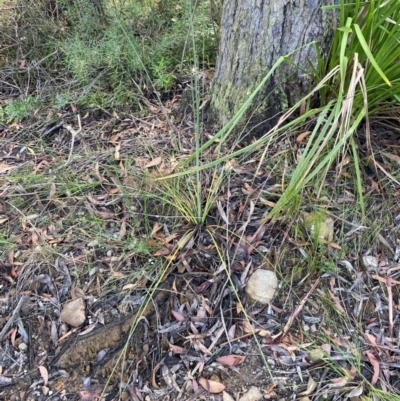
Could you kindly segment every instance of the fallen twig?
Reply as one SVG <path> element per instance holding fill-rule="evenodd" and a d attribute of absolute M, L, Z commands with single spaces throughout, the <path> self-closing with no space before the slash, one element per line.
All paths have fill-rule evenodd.
<path fill-rule="evenodd" d="M 320 281 L 320 278 L 318 278 L 312 287 L 306 295 L 302 300 L 296 309 L 289 318 L 285 326 L 281 332 L 276 335 L 272 336 L 273 339 L 276 339 L 280 337 L 284 337 L 287 333 L 293 323 L 294 320 L 302 310 L 305 303 L 309 297 L 314 291 L 318 285 Z"/>
<path fill-rule="evenodd" d="M 0 340 L 1 342 L 4 336 L 7 332 L 14 321 L 16 321 L 19 316 L 19 313 L 21 308 L 27 297 L 28 296 L 24 295 L 19 299 L 19 301 L 17 305 L 14 309 L 12 314 L 10 318 L 4 326 L 0 333 Z"/>

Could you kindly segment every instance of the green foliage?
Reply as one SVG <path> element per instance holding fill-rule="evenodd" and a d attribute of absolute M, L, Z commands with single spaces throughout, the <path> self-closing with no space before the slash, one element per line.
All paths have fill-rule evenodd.
<path fill-rule="evenodd" d="M 196 8 L 190 0 L 134 1 L 115 3 L 108 0 L 79 0 L 72 2 L 68 0 L 17 0 L 16 5 L 0 20 L 0 32 L 5 42 L 0 54 L 0 67 L 8 68 L 15 65 L 15 60 L 20 60 L 28 68 L 12 71 L 12 79 L 16 84 L 13 88 L 20 88 L 20 92 L 26 92 L 27 87 L 33 93 L 61 107 L 69 103 L 107 105 L 134 103 L 143 93 L 168 90 L 173 84 L 176 74 L 187 73 L 198 56 L 208 63 L 213 61 L 216 55 L 217 41 L 213 23 L 210 17 L 208 2 L 201 2 Z M 188 33 L 193 30 L 195 37 L 195 44 L 200 54 L 195 53 Z M 52 79 L 52 85 L 37 84 L 46 81 Z M 35 80 L 30 78 L 35 73 Z M 59 84 L 61 89 L 55 89 Z M 33 92 L 40 88 L 40 92 Z"/>
<path fill-rule="evenodd" d="M 341 65 L 341 75 L 334 75 L 320 90 L 322 103 L 326 104 L 338 96 L 340 88 L 345 90 L 351 85 L 353 64 L 357 62 L 363 70 L 361 72 L 365 82 L 367 99 L 360 89 L 356 91 L 353 106 L 353 114 L 357 115 L 365 107 L 365 100 L 368 104 L 368 115 L 371 116 L 399 103 L 400 87 L 400 8 L 397 1 L 385 1 L 379 0 L 366 2 L 341 0 L 339 6 L 327 6 L 322 8 L 337 8 L 340 13 L 339 27 L 335 32 L 327 62 L 320 65 L 319 77 L 324 76 L 336 66 Z"/>
<path fill-rule="evenodd" d="M 0 106 L 0 121 L 3 121 L 7 123 L 18 122 L 22 120 L 31 116 L 38 107 L 40 107 L 41 103 L 40 99 L 27 95 L 29 96 L 22 97 L 12 101 L 6 101 L 6 106 Z"/>

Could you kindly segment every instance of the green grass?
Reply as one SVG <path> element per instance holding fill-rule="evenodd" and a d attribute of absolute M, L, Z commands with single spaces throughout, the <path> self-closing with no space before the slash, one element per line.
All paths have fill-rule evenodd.
<path fill-rule="evenodd" d="M 162 2 L 138 2 L 112 3 L 107 0 L 99 1 L 102 10 L 94 10 L 91 0 L 80 0 L 74 3 L 58 0 L 51 4 L 55 10 L 49 9 L 49 4 L 40 0 L 17 0 L 15 7 L 8 7 L 0 22 L 0 32 L 6 40 L 0 54 L 0 72 L 11 85 L 10 90 L 19 95 L 21 99 L 9 101 L 0 111 L 0 117 L 4 116 L 7 122 L 24 119 L 30 116 L 32 99 L 38 98 L 43 106 L 62 109 L 71 104 L 87 108 L 115 107 L 119 105 L 138 105 L 143 97 L 158 92 L 168 92 L 178 75 L 190 75 L 193 62 L 193 43 L 202 52 L 203 66 L 212 65 L 215 59 L 218 40 L 214 22 L 210 19 L 208 4 L 199 3 L 195 8 L 190 0 L 169 0 Z M 16 58 L 29 70 L 11 68 Z M 15 32 L 22 38 L 16 45 Z M 189 30 L 193 30 L 194 43 L 190 38 Z M 36 93 L 35 97 L 25 93 Z M 14 30 L 14 20 L 17 25 Z"/>
<path fill-rule="evenodd" d="M 0 106 L 0 121 L 7 123 L 18 122 L 22 120 L 33 116 L 35 112 L 40 108 L 42 104 L 42 99 L 38 98 L 28 95 L 29 96 L 22 97 L 12 101 L 6 101 L 4 106 Z"/>
<path fill-rule="evenodd" d="M 253 198 L 243 196 L 243 205 L 254 205 L 253 216 L 260 224 L 278 224 L 292 242 L 289 249 L 282 244 L 273 263 L 268 256 L 256 251 L 261 261 L 273 266 L 289 295 L 283 307 L 291 311 L 301 300 L 301 289 L 323 274 L 333 278 L 341 274 L 352 281 L 357 271 L 343 271 L 339 261 L 357 255 L 374 246 L 383 224 L 391 225 L 391 217 L 387 210 L 380 211 L 379 223 L 370 220 L 369 215 L 376 216 L 374 194 L 366 194 L 357 134 L 361 124 L 369 124 L 369 119 L 385 115 L 399 100 L 398 74 L 400 10 L 393 10 L 388 2 L 348 3 L 342 0 L 337 7 L 340 14 L 339 28 L 335 33 L 329 58 L 310 68 L 310 74 L 315 80 L 315 86 L 306 97 L 289 109 L 266 135 L 247 145 L 240 144 L 233 134 L 257 94 L 282 63 L 290 61 L 290 54 L 280 58 L 230 122 L 210 138 L 205 138 L 201 123 L 201 91 L 200 68 L 209 62 L 215 43 L 210 25 L 204 18 L 204 9 L 191 9 L 189 3 L 167 2 L 181 7 L 164 9 L 164 3 L 147 1 L 119 11 L 123 17 L 109 13 L 114 22 L 108 26 L 93 40 L 82 34 L 82 25 L 61 40 L 61 52 L 69 75 L 79 82 L 73 91 L 58 94 L 58 107 L 73 101 L 106 105 L 139 100 L 147 88 L 154 93 L 163 108 L 158 91 L 170 89 L 176 73 L 187 73 L 190 64 L 193 93 L 194 151 L 184 154 L 172 174 L 153 168 L 153 174 L 141 173 L 130 187 L 118 184 L 128 210 L 134 212 L 126 219 L 130 231 L 121 238 L 110 238 L 109 223 L 88 211 L 87 198 L 104 194 L 107 184 L 87 180 L 88 171 L 73 172 L 68 169 L 52 175 L 25 171 L 9 175 L 10 182 L 23 187 L 30 194 L 10 193 L 8 197 L 22 217 L 33 212 L 37 199 L 52 205 L 51 213 L 58 216 L 56 223 L 45 216 L 35 228 L 42 229 L 52 223 L 82 243 L 92 243 L 83 266 L 77 264 L 75 274 L 96 272 L 96 255 L 110 248 L 125 256 L 113 267 L 118 269 L 137 261 L 138 271 L 127 274 L 121 279 L 101 273 L 98 277 L 105 295 L 121 291 L 126 280 L 136 281 L 144 275 L 151 278 L 141 312 L 151 301 L 151 297 L 169 272 L 177 265 L 182 254 L 196 248 L 200 232 L 207 234 L 215 251 L 213 267 L 223 272 L 243 313 L 242 317 L 251 323 L 251 318 L 232 280 L 232 260 L 228 251 L 230 243 L 241 242 L 249 245 L 245 233 L 236 231 L 244 221 L 234 221 L 221 202 L 240 177 L 234 167 L 251 166 L 256 177 L 258 170 L 269 169 L 278 177 L 282 192 L 274 193 L 274 201 L 264 200 L 262 192 Z M 344 336 L 350 332 L 362 337 L 359 326 L 335 306 L 327 286 L 314 294 L 328 330 Z M 316 210 L 334 217 L 335 225 L 333 243 L 340 244 L 341 250 L 320 241 L 316 229 L 313 233 L 304 222 L 302 212 Z M 149 217 L 154 214 L 167 234 L 177 234 L 168 258 L 158 258 L 154 266 L 147 260 L 162 244 L 149 241 L 154 223 Z M 310 130 L 306 145 L 298 152 L 285 152 L 278 157 L 274 156 L 283 141 L 294 145 L 296 136 L 305 130 Z M 29 99 L 6 104 L 1 111 L 11 121 L 23 118 Z M 330 337 L 309 337 L 298 325 L 293 327 L 316 347 L 325 342 L 335 344 Z M 115 165 L 103 163 L 99 170 L 106 176 L 122 177 Z M 326 357 L 327 366 L 332 375 L 343 376 L 344 368 Z M 342 353 L 360 374 L 361 353 L 346 355 Z M 315 104 L 316 99 L 320 102 L 316 108 L 308 109 L 301 117 L 296 117 L 299 106 L 304 103 Z M 369 396 L 384 397 L 379 390 L 360 380 Z M 351 193 L 352 204 L 337 205 L 337 199 Z M 143 209 L 136 212 L 131 207 L 136 196 L 140 198 Z M 142 16 L 134 33 L 129 18 L 137 19 Z M 132 336 L 141 318 L 140 311 L 130 331 Z M 264 362 L 268 368 L 258 337 L 254 336 Z M 345 156 L 351 156 L 352 162 L 346 166 L 341 163 Z M 162 158 L 169 162 L 176 156 L 163 153 Z M 349 232 L 362 225 L 362 230 L 347 237 Z M 48 253 L 54 260 L 57 253 L 47 246 Z M 121 212 L 115 209 L 115 223 L 119 221 Z M 343 188 L 336 188 L 331 182 L 346 184 Z M 390 179 L 382 183 L 389 191 Z M 54 197 L 48 196 L 55 184 Z M 184 145 L 176 141 L 183 153 Z M 124 159 L 128 170 L 132 166 Z"/>

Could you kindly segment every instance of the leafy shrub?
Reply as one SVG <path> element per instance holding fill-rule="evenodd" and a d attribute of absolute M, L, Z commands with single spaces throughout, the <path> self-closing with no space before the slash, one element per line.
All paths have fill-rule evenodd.
<path fill-rule="evenodd" d="M 201 3 L 195 8 L 190 0 L 167 0 L 163 1 L 147 0 L 116 3 L 104 0 L 17 0 L 14 6 L 0 20 L 0 36 L 4 37 L 0 57 L 0 80 L 14 83 L 6 90 L 13 95 L 27 93 L 45 98 L 62 108 L 62 101 L 85 104 L 89 97 L 101 102 L 101 97 L 106 98 L 109 105 L 135 101 L 143 90 L 169 90 L 176 74 L 188 72 L 196 56 L 208 63 L 212 63 L 216 53 L 217 42 L 207 3 Z M 190 29 L 195 33 L 196 42 L 194 51 L 192 41 L 188 39 Z"/>

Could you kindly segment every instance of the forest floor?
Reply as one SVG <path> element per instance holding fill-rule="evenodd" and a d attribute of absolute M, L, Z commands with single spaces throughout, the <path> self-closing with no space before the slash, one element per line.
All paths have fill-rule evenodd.
<path fill-rule="evenodd" d="M 30 121 L 0 126 L 0 400 L 227 400 L 350 400 L 400 399 L 400 201 L 400 187 L 379 172 L 363 165 L 363 192 L 368 216 L 362 221 L 353 180 L 344 168 L 339 177 L 334 170 L 327 173 L 320 197 L 313 195 L 314 188 L 304 188 L 301 204 L 289 215 L 269 221 L 264 218 L 266 209 L 274 203 L 292 166 L 286 161 L 295 160 L 301 146 L 295 136 L 273 147 L 258 172 L 259 160 L 233 161 L 229 180 L 221 188 L 204 226 L 193 227 L 191 239 L 183 236 L 190 224 L 164 201 L 151 174 L 168 174 L 179 160 L 192 153 L 196 144 L 190 111 L 178 112 L 179 95 L 163 105 L 149 104 L 150 113 L 141 116 L 126 110 L 106 110 L 81 115 L 81 130 L 77 121 L 78 110 L 34 116 Z M 250 305 L 243 293 L 248 277 L 258 268 L 274 270 L 281 283 L 270 306 Z M 304 214 L 322 209 L 324 218 L 333 222 L 328 240 L 319 240 L 306 229 Z M 388 161 L 390 155 L 399 157 L 398 137 L 378 135 L 377 155 Z M 201 185 L 210 189 L 215 181 L 205 174 Z M 221 264 L 221 254 L 229 264 L 230 278 Z M 178 242 L 186 241 L 179 254 L 172 253 Z M 177 188 L 176 203 L 188 195 Z M 168 272 L 161 273 L 168 262 Z"/>

